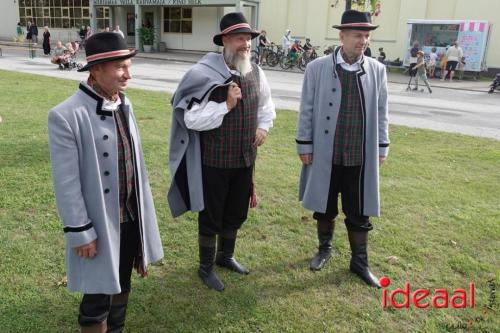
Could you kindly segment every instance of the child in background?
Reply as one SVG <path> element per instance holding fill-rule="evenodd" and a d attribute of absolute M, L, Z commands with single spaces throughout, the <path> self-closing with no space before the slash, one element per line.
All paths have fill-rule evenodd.
<path fill-rule="evenodd" d="M 428 89 L 429 93 L 432 93 L 432 91 L 429 83 L 427 79 L 426 70 L 426 65 L 424 59 L 424 52 L 422 51 L 418 51 L 417 54 L 417 62 L 414 68 L 416 72 L 415 82 L 415 86 L 412 90 L 418 90 L 418 83 L 419 79 L 420 79 L 424 82 Z"/>
<path fill-rule="evenodd" d="M 428 71 L 429 69 L 429 78 L 434 78 L 436 65 L 437 60 L 438 56 L 436 52 L 438 50 L 434 47 L 433 47 L 429 56 Z"/>
<path fill-rule="evenodd" d="M 457 67 L 458 74 L 459 76 L 459 80 L 461 81 L 463 79 L 465 67 L 465 57 L 462 57 L 459 61 Z"/>
<path fill-rule="evenodd" d="M 444 79 L 443 76 L 446 71 L 446 67 L 447 59 L 446 52 L 448 49 L 448 47 L 446 47 L 446 51 L 441 55 L 440 62 L 441 78 Z"/>

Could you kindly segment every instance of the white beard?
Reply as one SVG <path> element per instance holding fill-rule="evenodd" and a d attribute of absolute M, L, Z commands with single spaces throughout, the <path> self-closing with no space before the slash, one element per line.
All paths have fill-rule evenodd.
<path fill-rule="evenodd" d="M 223 51 L 225 61 L 229 65 L 233 65 L 237 71 L 241 74 L 242 77 L 245 77 L 248 73 L 252 71 L 251 59 L 249 53 L 242 57 L 239 53 L 233 53 L 228 49 L 224 49 L 224 53 Z"/>

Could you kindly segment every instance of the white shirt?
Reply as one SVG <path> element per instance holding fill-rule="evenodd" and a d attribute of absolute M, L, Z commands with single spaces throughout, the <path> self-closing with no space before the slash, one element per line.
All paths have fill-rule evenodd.
<path fill-rule="evenodd" d="M 101 109 L 103 110 L 110 111 L 116 111 L 121 103 L 121 101 L 120 97 L 118 98 L 116 102 L 114 102 L 105 98 L 97 93 L 92 87 L 88 85 L 86 81 L 81 81 L 82 84 L 91 91 L 97 95 L 103 98 L 103 101 Z"/>
<path fill-rule="evenodd" d="M 429 57 L 430 59 L 429 63 L 431 64 L 435 64 L 438 56 L 435 52 L 431 52 L 433 53 L 430 53 Z"/>
<path fill-rule="evenodd" d="M 336 60 L 337 64 L 340 64 L 343 69 L 349 71 L 359 71 L 360 69 L 360 64 L 363 58 L 363 56 L 360 56 L 360 57 L 356 62 L 352 64 L 348 64 L 344 59 L 342 56 L 342 52 L 340 50 L 337 54 Z"/>
<path fill-rule="evenodd" d="M 290 35 L 284 35 L 282 39 L 282 46 L 284 50 L 286 50 L 290 47 L 291 41 Z"/>
<path fill-rule="evenodd" d="M 446 53 L 447 57 L 447 61 L 458 61 L 462 58 L 463 54 L 463 52 L 461 48 L 459 47 L 453 46 L 451 47 L 450 47 Z"/>
<path fill-rule="evenodd" d="M 184 120 L 188 129 L 199 131 L 206 131 L 220 127 L 223 121 L 224 116 L 229 112 L 226 102 L 219 103 L 212 101 L 208 101 L 208 95 L 202 104 L 196 104 L 190 109 L 185 111 Z M 273 125 L 273 119 L 276 119 L 275 106 L 271 97 L 271 91 L 266 76 L 260 67 L 258 67 L 259 73 L 260 88 L 258 101 L 257 120 L 258 128 L 268 131 Z M 239 72 L 230 69 L 230 73 L 240 76 Z"/>

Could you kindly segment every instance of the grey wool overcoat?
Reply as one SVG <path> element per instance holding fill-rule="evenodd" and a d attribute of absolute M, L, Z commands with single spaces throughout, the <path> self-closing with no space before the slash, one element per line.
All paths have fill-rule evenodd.
<path fill-rule="evenodd" d="M 222 54 L 208 53 L 184 75 L 172 99 L 173 110 L 169 154 L 169 163 L 172 182 L 167 196 L 172 215 L 176 217 L 181 215 L 187 211 L 199 212 L 204 209 L 202 173 L 201 149 L 199 132 L 187 128 L 184 119 L 184 113 L 194 105 L 206 103 L 212 91 L 219 86 L 229 84 L 232 80 L 232 76 L 227 67 Z"/>
<path fill-rule="evenodd" d="M 120 234 L 117 132 L 113 111 L 101 110 L 103 99 L 81 83 L 79 90 L 73 95 L 50 111 L 48 118 L 49 141 L 55 192 L 58 211 L 64 225 L 68 286 L 69 290 L 87 293 L 117 294 L 121 292 L 119 277 Z M 124 95 L 120 94 L 123 110 L 128 121 L 135 169 L 136 192 L 138 201 L 140 234 L 143 257 L 143 270 L 150 263 L 160 260 L 164 256 L 157 223 L 154 204 L 146 170 L 137 125 L 130 102 Z M 77 256 L 74 248 L 88 243 L 97 239 L 97 255 L 92 259 L 85 259 Z"/>
<path fill-rule="evenodd" d="M 316 59 L 308 64 L 304 77 L 296 142 L 298 154 L 313 154 L 313 164 L 303 166 L 300 178 L 299 198 L 307 209 L 322 213 L 326 211 L 332 167 L 333 153 L 335 133 L 342 95 L 341 86 L 336 69 L 336 56 L 341 48 L 337 48 L 333 54 Z M 363 57 L 360 65 L 361 69 L 357 73 L 357 85 L 360 93 L 363 117 L 363 160 L 361 168 L 360 186 L 360 213 L 367 216 L 380 216 L 379 191 L 379 156 L 387 156 L 389 148 L 387 88 L 387 79 L 385 67 L 377 61 L 368 57 Z"/>

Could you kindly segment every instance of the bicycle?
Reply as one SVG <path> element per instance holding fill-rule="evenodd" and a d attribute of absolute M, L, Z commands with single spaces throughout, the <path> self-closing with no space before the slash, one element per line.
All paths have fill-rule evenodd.
<path fill-rule="evenodd" d="M 305 52 L 297 52 L 297 57 L 295 58 L 292 57 L 292 52 L 289 52 L 288 55 L 284 55 L 280 60 L 280 67 L 283 69 L 290 69 L 294 67 L 294 66 L 298 66 L 300 70 L 301 66 L 300 64 L 303 62 L 303 53 Z M 303 68 L 304 68 L 305 71 L 305 65 Z"/>
<path fill-rule="evenodd" d="M 314 46 L 311 51 L 311 53 L 305 52 L 303 52 L 302 56 L 299 62 L 298 61 L 298 66 L 301 71 L 305 71 L 307 64 L 318 57 L 316 50 L 320 49 L 319 48 L 318 46 Z"/>
<path fill-rule="evenodd" d="M 270 67 L 274 67 L 278 64 L 285 53 L 281 46 L 277 45 L 271 45 L 270 51 L 266 57 L 266 64 Z M 276 51 L 274 51 L 274 47 L 276 47 Z"/>

